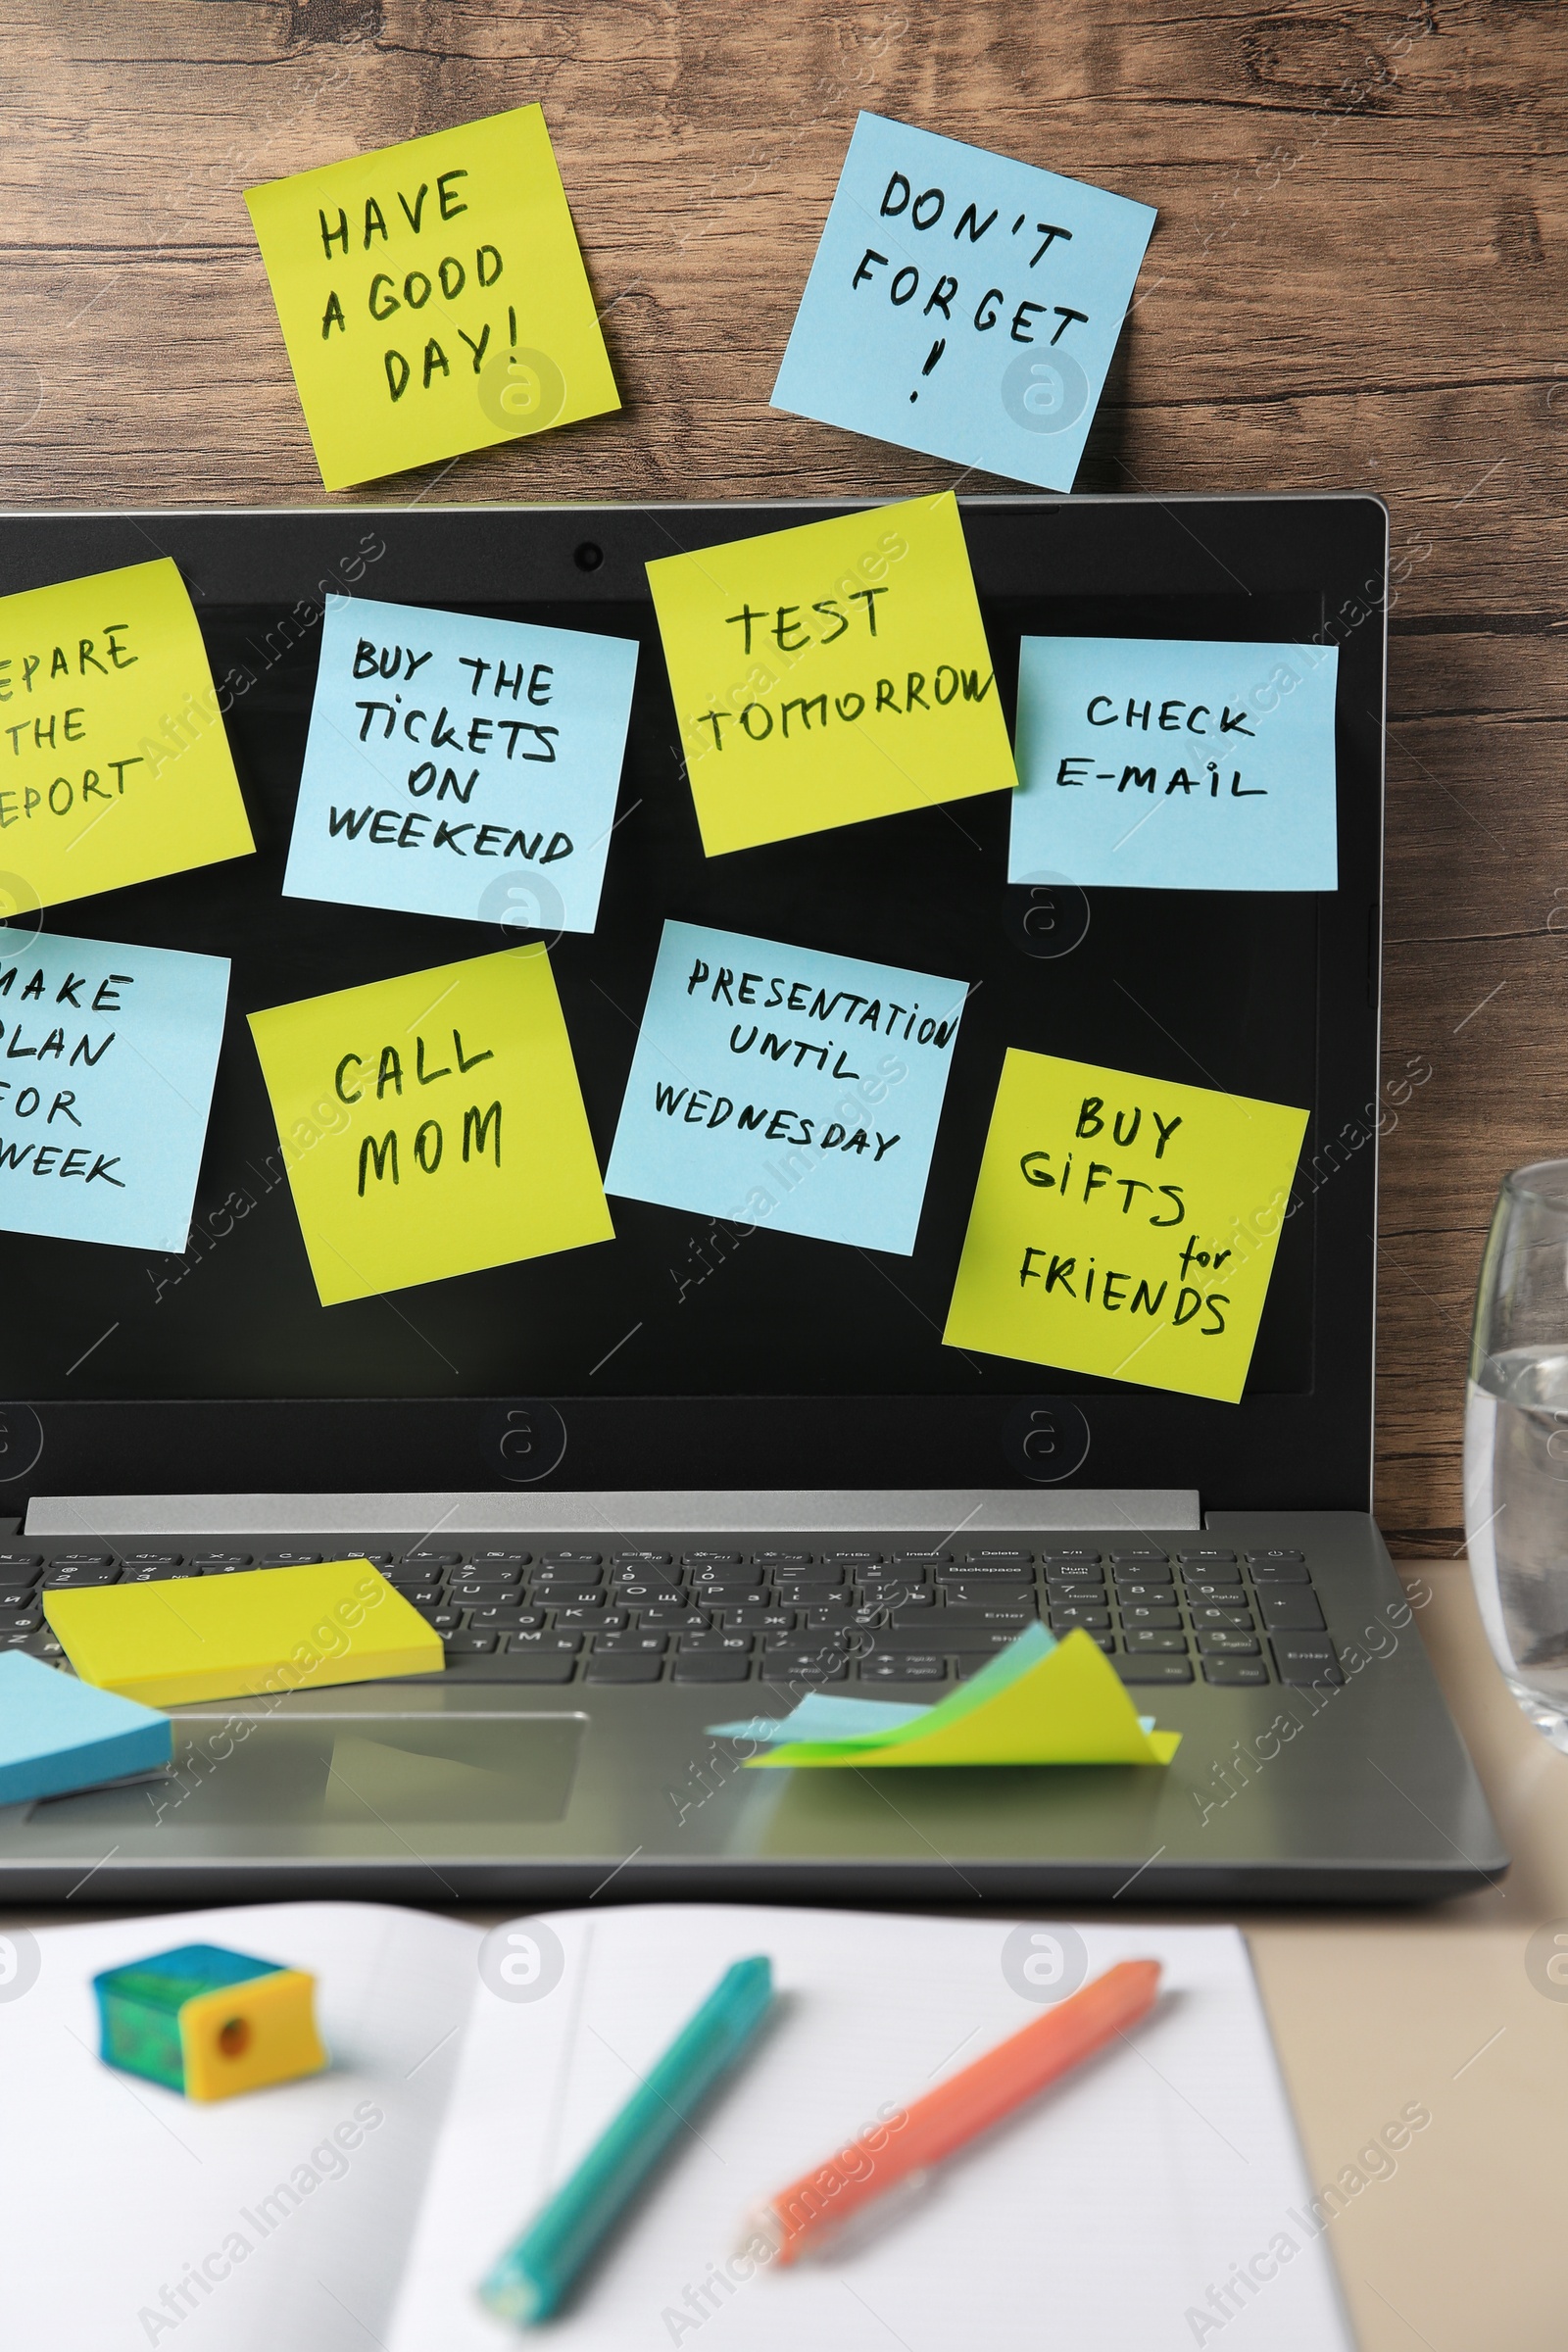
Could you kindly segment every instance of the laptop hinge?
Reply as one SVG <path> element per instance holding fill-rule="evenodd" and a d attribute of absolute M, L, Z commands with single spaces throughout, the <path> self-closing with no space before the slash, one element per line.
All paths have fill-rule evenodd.
<path fill-rule="evenodd" d="M 950 1536 L 1079 1530 L 1198 1531 L 1202 1524 L 1197 1490 L 867 1490 L 710 1492 L 542 1491 L 107 1496 L 39 1496 L 32 1499 L 24 1525 L 27 1535 L 91 1539 L 217 1536 L 409 1534 L 424 1542 L 443 1535 L 571 1533 L 614 1540 L 653 1532 L 906 1531 Z"/>

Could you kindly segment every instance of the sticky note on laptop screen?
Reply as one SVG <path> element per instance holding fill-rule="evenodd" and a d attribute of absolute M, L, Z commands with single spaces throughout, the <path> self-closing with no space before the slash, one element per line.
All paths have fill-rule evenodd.
<path fill-rule="evenodd" d="M 860 114 L 771 397 L 774 407 L 960 464 L 1058 491 L 1071 488 L 1156 215 L 1147 205 L 895 121 Z"/>
<path fill-rule="evenodd" d="M 159 560 L 0 598 L 0 866 L 5 867 L 4 913 L 21 913 L 246 854 L 254 848 L 204 643 L 188 594 L 173 562 Z"/>
<path fill-rule="evenodd" d="M 1012 802 L 1008 877 L 1013 883 L 1066 879 L 1084 887 L 1332 892 L 1337 886 L 1335 707 L 1339 651 L 1318 645 L 1120 639 L 1026 637 L 1021 641 L 1017 731 L 1018 790 Z"/>
<path fill-rule="evenodd" d="M 558 932 L 595 928 L 626 737 L 638 648 L 631 640 L 363 600 L 329 598 L 284 889 L 287 895 Z"/>
<path fill-rule="evenodd" d="M 705 852 L 709 856 L 1013 786 L 1015 777 L 956 498 L 944 494 L 659 560 L 647 566 Z"/>
<path fill-rule="evenodd" d="M 179 1253 L 186 1248 L 225 1015 L 229 963 L 224 957 L 0 928 L 0 1230 Z"/>
<path fill-rule="evenodd" d="M 541 107 L 532 104 L 247 190 L 247 201 L 323 483 L 336 489 L 614 410 L 620 403 Z"/>
<path fill-rule="evenodd" d="M 614 1238 L 547 950 L 533 945 L 291 1004 L 249 1016 L 320 1302 L 334 1303 Z"/>
<path fill-rule="evenodd" d="M 1230 1402 L 1242 1396 L 1307 1119 L 1303 1109 L 1018 1050 L 1008 1050 L 995 1103 L 943 1339 L 958 1348 Z"/>
<path fill-rule="evenodd" d="M 665 923 L 607 1174 L 610 1193 L 773 1230 L 907 1255 L 913 1248 L 966 989 L 961 981 L 677 922 Z"/>

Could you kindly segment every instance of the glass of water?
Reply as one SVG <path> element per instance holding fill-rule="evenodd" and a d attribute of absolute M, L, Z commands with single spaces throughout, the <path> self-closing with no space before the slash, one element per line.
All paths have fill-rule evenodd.
<path fill-rule="evenodd" d="M 1470 1563 L 1483 1621 L 1497 1664 L 1522 1709 L 1554 1745 L 1568 1753 L 1568 1160 L 1541 1161 L 1513 1172 L 1504 1180 L 1484 1254 L 1472 1337 L 1464 1446 L 1465 1522 Z"/>

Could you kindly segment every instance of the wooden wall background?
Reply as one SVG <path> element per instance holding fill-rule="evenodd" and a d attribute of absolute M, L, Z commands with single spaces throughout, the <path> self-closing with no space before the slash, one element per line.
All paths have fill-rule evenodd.
<path fill-rule="evenodd" d="M 1384 1144 L 1378 1502 L 1397 1549 L 1450 1551 L 1460 1543 L 1459 1436 L 1467 1319 L 1481 1242 L 1502 1169 L 1567 1148 L 1568 605 L 1561 585 L 1568 444 L 1568 6 L 1547 0 L 0 0 L 0 505 L 304 502 L 322 498 L 240 191 L 248 185 L 530 100 L 543 101 L 626 404 L 623 414 L 356 495 L 378 501 L 901 494 L 948 485 L 956 469 L 766 411 L 767 394 L 858 107 L 888 113 L 1142 198 L 1160 218 L 1078 487 L 1092 490 L 1371 487 L 1390 503 L 1398 584 L 1392 616 L 1386 1071 L 1422 1070 Z"/>

